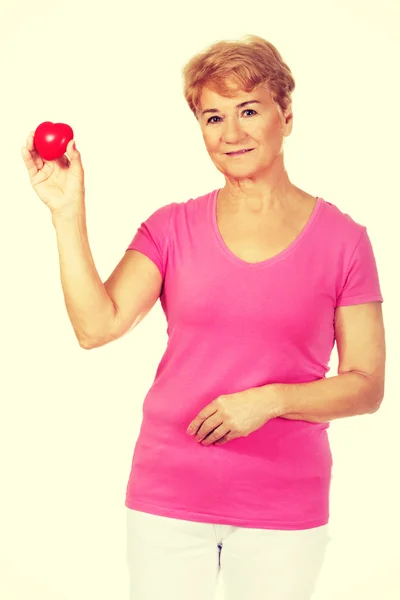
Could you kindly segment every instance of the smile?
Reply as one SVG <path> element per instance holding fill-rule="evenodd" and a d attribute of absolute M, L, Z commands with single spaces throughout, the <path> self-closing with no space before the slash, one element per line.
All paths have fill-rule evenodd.
<path fill-rule="evenodd" d="M 245 154 L 252 151 L 254 149 L 247 149 L 249 150 L 244 150 L 236 152 L 228 153 L 226 153 L 227 155 L 232 156 L 242 156 L 240 155 Z"/>

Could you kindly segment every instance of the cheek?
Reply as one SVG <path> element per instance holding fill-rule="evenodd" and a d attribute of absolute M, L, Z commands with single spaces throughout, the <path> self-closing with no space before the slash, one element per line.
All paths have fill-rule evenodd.
<path fill-rule="evenodd" d="M 215 146 L 219 141 L 219 136 L 215 133 L 217 132 L 208 131 L 204 132 L 203 133 L 203 139 L 207 146 L 210 147 L 215 147 Z"/>
<path fill-rule="evenodd" d="M 216 140 L 216 139 L 208 137 L 204 141 L 208 152 L 212 154 L 221 154 L 221 143 L 219 139 Z"/>
<path fill-rule="evenodd" d="M 217 144 L 216 137 L 209 134 L 208 132 L 206 133 L 203 132 L 202 137 L 203 137 L 203 141 L 206 147 L 209 151 L 213 151 L 215 148 Z"/>

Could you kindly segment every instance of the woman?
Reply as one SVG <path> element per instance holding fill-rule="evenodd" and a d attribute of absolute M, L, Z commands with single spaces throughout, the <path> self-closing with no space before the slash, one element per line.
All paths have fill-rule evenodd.
<path fill-rule="evenodd" d="M 82 348 L 100 347 L 134 329 L 159 298 L 168 322 L 168 344 L 143 405 L 143 420 L 134 453 L 126 495 L 131 599 L 212 600 L 220 571 L 226 600 L 309 600 L 313 593 L 328 543 L 329 497 L 332 461 L 327 432 L 331 419 L 376 412 L 384 394 L 385 344 L 378 273 L 367 230 L 332 204 L 291 184 L 284 165 L 283 143 L 294 125 L 290 98 L 296 83 L 276 48 L 260 37 L 249 36 L 240 42 L 221 41 L 193 58 L 183 69 L 185 97 L 200 127 L 209 157 L 225 178 L 225 186 L 188 201 L 162 206 L 141 224 L 122 259 L 104 285 L 99 278 L 87 240 L 84 199 L 84 174 L 80 155 L 71 141 L 61 162 L 45 163 L 35 153 L 31 135 L 23 154 L 34 189 L 51 210 L 57 236 L 62 284 L 68 313 Z M 335 339 L 339 355 L 339 375 L 325 379 Z"/>

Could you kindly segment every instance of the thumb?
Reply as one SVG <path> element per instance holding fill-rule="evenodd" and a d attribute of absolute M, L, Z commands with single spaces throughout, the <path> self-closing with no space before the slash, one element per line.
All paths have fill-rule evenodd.
<path fill-rule="evenodd" d="M 74 171 L 76 169 L 80 171 L 82 167 L 81 158 L 80 152 L 77 150 L 75 140 L 73 139 L 68 143 L 67 148 L 67 153 L 70 159 L 71 163 L 71 167 Z"/>

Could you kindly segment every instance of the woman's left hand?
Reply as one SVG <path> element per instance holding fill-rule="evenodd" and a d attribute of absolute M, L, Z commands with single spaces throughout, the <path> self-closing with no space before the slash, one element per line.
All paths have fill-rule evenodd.
<path fill-rule="evenodd" d="M 252 388 L 232 394 L 219 396 L 204 408 L 189 425 L 187 433 L 194 436 L 195 441 L 199 441 L 204 445 L 220 445 L 239 437 L 245 437 L 265 424 L 269 420 L 280 415 L 277 400 L 271 395 L 271 400 L 268 399 L 267 386 L 257 388 Z M 189 433 L 190 428 L 194 433 Z"/>

